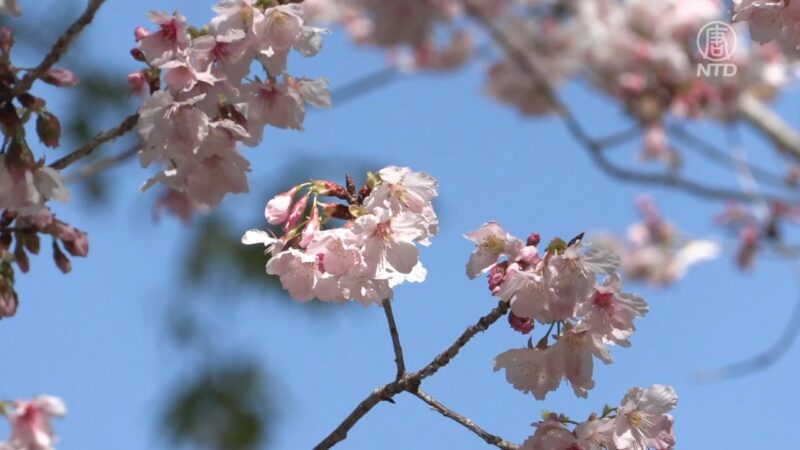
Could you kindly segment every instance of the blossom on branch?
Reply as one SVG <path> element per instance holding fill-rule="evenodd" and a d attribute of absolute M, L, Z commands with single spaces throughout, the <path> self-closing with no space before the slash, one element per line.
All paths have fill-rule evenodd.
<path fill-rule="evenodd" d="M 237 148 L 240 143 L 253 146 L 260 144 L 265 126 L 302 130 L 306 103 L 319 107 L 331 106 L 326 79 L 313 80 L 293 77 L 287 72 L 287 56 L 292 49 L 307 57 L 315 55 L 321 48 L 324 30 L 306 25 L 300 5 L 262 6 L 263 2 L 247 0 L 223 0 L 213 8 L 217 14 L 208 26 L 199 29 L 189 26 L 183 15 L 152 12 L 149 19 L 160 28 L 152 33 L 138 27 L 135 34 L 138 45 L 132 54 L 149 65 L 147 69 L 128 76 L 132 88 L 141 91 L 146 84 L 152 93 L 146 97 L 140 110 L 139 133 L 145 143 L 139 155 L 143 168 L 158 162 L 163 168 L 142 186 L 144 190 L 159 182 L 174 191 L 185 194 L 197 205 L 217 206 L 228 193 L 245 193 L 249 191 L 247 176 L 251 166 Z M 245 78 L 256 60 L 264 72 L 245 82 Z"/>
<path fill-rule="evenodd" d="M 436 179 L 424 173 L 389 165 L 375 174 L 368 174 L 367 181 L 358 191 L 349 175 L 345 186 L 326 180 L 318 180 L 298 185 L 276 196 L 267 203 L 265 216 L 269 224 L 282 226 L 282 236 L 259 230 L 250 230 L 241 238 L 244 245 L 263 244 L 270 257 L 265 268 L 268 274 L 278 276 L 284 287 L 296 301 L 309 301 L 315 298 L 325 302 L 344 303 L 350 298 L 366 306 L 393 297 L 393 287 L 404 282 L 422 282 L 427 274 L 419 259 L 418 245 L 429 245 L 429 238 L 438 233 L 438 221 L 431 202 L 439 194 Z M 326 226 L 335 220 L 344 221 L 341 226 L 333 228 Z M 323 197 L 332 197 L 345 203 L 323 201 Z"/>
<path fill-rule="evenodd" d="M 615 344 L 629 346 L 628 338 L 634 330 L 633 320 L 643 316 L 649 311 L 646 302 L 637 296 L 621 292 L 622 280 L 618 272 L 620 260 L 613 252 L 582 243 L 582 234 L 567 242 L 559 238 L 553 239 L 540 256 L 537 246 L 541 237 L 535 233 L 524 243 L 504 230 L 495 222 L 488 222 L 478 230 L 465 234 L 478 246 L 467 265 L 468 274 L 471 278 L 488 269 L 490 273 L 489 281 L 491 293 L 510 305 L 512 328 L 524 334 L 531 333 L 536 323 L 550 327 L 536 345 L 530 339 L 527 348 L 510 349 L 495 358 L 495 371 L 504 370 L 507 380 L 517 389 L 541 399 L 559 387 L 563 378 L 569 382 L 577 396 L 585 398 L 593 387 L 593 361 L 595 357 L 607 364 L 613 361 L 608 347 Z"/>

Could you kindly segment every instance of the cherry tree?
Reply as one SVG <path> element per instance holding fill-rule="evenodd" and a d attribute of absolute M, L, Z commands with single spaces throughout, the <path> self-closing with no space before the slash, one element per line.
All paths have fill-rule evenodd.
<path fill-rule="evenodd" d="M 104 0 L 91 0 L 33 68 L 16 65 L 14 20 L 0 30 L 0 122 L 4 136 L 0 166 L 0 318 L 12 321 L 21 303 L 15 287 L 49 235 L 54 265 L 65 274 L 74 269 L 70 257 L 89 257 L 89 232 L 60 220 L 51 210 L 52 201 L 68 205 L 72 196 L 64 171 L 95 172 L 134 156 L 143 168 L 141 190 L 158 189 L 155 207 L 186 223 L 218 207 L 231 195 L 248 194 L 251 164 L 243 147 L 269 147 L 267 128 L 302 132 L 308 106 L 323 109 L 333 105 L 328 78 L 295 75 L 291 54 L 308 59 L 320 53 L 327 33 L 346 33 L 357 46 L 386 54 L 387 71 L 400 77 L 426 73 L 449 74 L 478 59 L 486 65 L 485 94 L 529 119 L 556 116 L 598 169 L 614 178 L 641 186 L 661 186 L 716 202 L 709 214 L 736 244 L 735 261 L 744 271 L 766 253 L 791 261 L 799 250 L 780 230 L 800 215 L 795 191 L 800 180 L 800 133 L 769 106 L 793 81 L 800 42 L 800 9 L 796 2 L 736 0 L 729 6 L 718 0 L 301 0 L 223 0 L 209 5 L 214 13 L 206 24 L 191 25 L 181 12 L 141 11 L 151 24 L 131 30 L 131 56 L 142 68 L 127 75 L 128 89 L 140 102 L 139 110 L 57 159 L 50 152 L 61 145 L 62 120 L 70 111 L 52 111 L 37 89 L 42 82 L 68 90 L 82 81 L 60 62 L 76 38 L 91 25 Z M 534 230 L 522 240 L 504 229 L 495 218 L 464 227 L 464 237 L 476 245 L 472 254 L 463 256 L 467 278 L 486 277 L 495 306 L 469 326 L 432 360 L 416 370 L 406 366 L 400 329 L 392 309 L 395 288 L 404 283 L 424 283 L 428 275 L 418 248 L 434 244 L 440 229 L 434 201 L 440 193 L 437 179 L 419 166 L 376 168 L 359 178 L 301 180 L 264 202 L 264 225 L 241 233 L 241 244 L 264 247 L 263 277 L 274 277 L 294 300 L 383 309 L 397 375 L 366 395 L 333 430 L 310 430 L 321 436 L 316 449 L 327 449 L 344 440 L 376 405 L 400 395 L 412 395 L 490 445 L 504 449 L 547 450 L 668 450 L 677 445 L 673 415 L 678 395 L 670 385 L 631 386 L 616 405 L 600 405 L 585 419 L 549 409 L 531 420 L 535 430 L 520 444 L 488 431 L 421 388 L 479 334 L 502 320 L 524 337 L 519 347 L 498 349 L 493 364 L 515 390 L 544 402 L 552 391 L 568 388 L 584 399 L 595 386 L 594 371 L 614 362 L 613 354 L 633 344 L 636 326 L 647 327 L 648 302 L 624 286 L 629 281 L 660 287 L 679 282 L 694 265 L 720 257 L 723 239 L 698 238 L 679 230 L 646 194 L 634 200 L 642 218 L 622 235 L 598 232 L 587 222 L 585 233 L 544 238 Z M 65 402 L 55 396 L 0 402 L 0 410 L 11 424 L 11 435 L 0 447 L 15 450 L 52 450 L 58 441 L 50 420 L 66 415 Z M 583 83 L 625 113 L 630 128 L 603 134 L 590 130 L 560 92 L 569 83 Z M 710 166 L 732 172 L 740 186 L 732 188 L 691 177 L 684 163 L 687 152 L 695 152 Z M 778 155 L 779 167 L 766 167 L 749 160 L 738 128 L 745 126 L 759 133 Z M 132 150 L 110 160 L 88 160 L 110 142 L 129 133 L 140 139 Z M 710 120 L 729 134 L 731 153 L 693 132 L 692 124 Z M 721 372 L 722 376 L 760 369 L 781 348 Z M 629 142 L 639 142 L 633 162 L 621 163 L 609 151 Z M 9 16 L 24 14 L 26 0 L 0 0 L 0 13 Z"/>

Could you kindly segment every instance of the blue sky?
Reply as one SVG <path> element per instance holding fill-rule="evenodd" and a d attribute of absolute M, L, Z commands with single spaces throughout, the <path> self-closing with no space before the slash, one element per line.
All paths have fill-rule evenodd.
<path fill-rule="evenodd" d="M 108 448 L 130 450 L 173 448 L 159 433 L 158 417 L 170 388 L 189 376 L 201 355 L 174 347 L 166 330 L 170 314 L 187 302 L 203 302 L 212 335 L 224 343 L 222 351 L 253 356 L 266 365 L 281 415 L 269 448 L 291 450 L 311 447 L 327 434 L 371 389 L 390 380 L 394 373 L 390 341 L 381 309 L 350 305 L 324 317 L 306 306 L 290 307 L 273 291 L 242 290 L 186 295 L 179 281 L 191 232 L 173 220 L 151 221 L 152 194 L 140 194 L 137 187 L 149 175 L 134 163 L 114 172 L 114 203 L 98 211 L 77 200 L 77 207 L 59 207 L 57 213 L 90 232 L 91 257 L 73 261 L 74 271 L 66 277 L 56 272 L 48 256 L 33 258 L 31 274 L 17 277 L 22 306 L 17 317 L 0 323 L 3 396 L 9 398 L 48 393 L 65 397 L 70 410 L 68 418 L 56 424 L 63 450 Z M 244 151 L 253 164 L 251 195 L 227 198 L 223 212 L 240 231 L 264 225 L 259 219 L 270 180 L 280 178 L 284 169 L 303 161 L 320 178 L 340 178 L 352 166 L 406 165 L 430 173 L 440 181 L 441 235 L 421 255 L 429 273 L 426 283 L 397 288 L 394 307 L 409 369 L 420 368 L 494 305 L 483 280 L 467 280 L 463 268 L 472 246 L 461 235 L 493 218 L 521 237 L 537 230 L 545 239 L 601 229 L 620 231 L 637 218 L 632 201 L 641 191 L 652 194 L 665 214 L 684 229 L 701 236 L 714 232 L 710 217 L 719 206 L 672 192 L 622 184 L 601 174 L 555 118 L 527 120 L 480 94 L 484 67 L 478 62 L 453 75 L 410 77 L 331 110 L 309 114 L 304 133 L 268 129 L 261 147 Z M 621 399 L 628 387 L 662 383 L 674 385 L 681 399 L 675 414 L 679 448 L 753 449 L 785 446 L 787 430 L 796 426 L 795 380 L 799 366 L 796 347 L 770 369 L 751 377 L 713 384 L 697 384 L 691 374 L 750 356 L 767 347 L 782 332 L 798 293 L 790 270 L 778 262 L 760 261 L 754 271 L 744 274 L 733 267 L 729 250 L 721 260 L 695 268 L 681 284 L 659 291 L 631 283 L 627 288 L 644 296 L 651 304 L 651 314 L 639 323 L 631 349 L 614 348 L 615 364 L 595 367 L 597 386 L 584 401 L 564 389 L 539 402 L 514 390 L 492 367 L 492 357 L 508 348 L 522 346 L 527 340 L 501 323 L 478 337 L 447 367 L 422 385 L 426 391 L 491 432 L 521 443 L 542 409 L 560 411 L 579 419 Z M 395 404 L 381 404 L 353 429 L 341 449 L 486 448 L 482 441 L 408 396 L 400 396 Z M 139 68 L 128 55 L 135 25 L 145 24 L 148 9 L 181 10 L 197 25 L 211 18 L 211 1 L 186 0 L 125 2 L 110 0 L 84 39 L 85 59 L 127 72 Z M 382 68 L 384 60 L 377 53 L 354 49 L 337 30 L 317 58 L 291 63 L 296 75 L 327 76 L 334 88 Z M 624 117 L 617 107 L 580 86 L 569 86 L 564 95 L 583 121 L 598 135 L 626 128 Z M 774 162 L 761 143 L 745 134 L 753 159 Z M 693 175 L 735 186 L 731 173 L 694 171 Z M 24 13 L 33 17 L 56 2 L 21 1 Z M 725 136 L 709 123 L 696 129 L 722 145 Z M 785 100 L 779 110 L 796 123 L 798 110 Z M 632 162 L 635 145 L 618 149 L 620 161 Z"/>

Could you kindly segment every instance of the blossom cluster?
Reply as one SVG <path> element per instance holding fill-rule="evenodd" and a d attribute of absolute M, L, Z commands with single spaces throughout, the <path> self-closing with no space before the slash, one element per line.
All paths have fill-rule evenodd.
<path fill-rule="evenodd" d="M 649 196 L 642 195 L 635 202 L 641 216 L 641 220 L 629 226 L 624 239 L 620 239 L 613 235 L 605 233 L 599 233 L 592 238 L 595 245 L 609 250 L 620 256 L 622 271 L 629 280 L 642 280 L 656 286 L 663 286 L 671 284 L 683 278 L 690 267 L 702 262 L 717 258 L 721 250 L 720 245 L 713 240 L 689 238 L 681 235 L 678 229 L 663 216 Z"/>
<path fill-rule="evenodd" d="M 0 450 L 54 450 L 57 438 L 50 422 L 51 418 L 63 418 L 66 414 L 66 407 L 63 401 L 59 398 L 51 396 L 40 396 L 29 400 L 19 400 L 12 402 L 0 404 L 0 412 L 8 418 L 11 426 L 11 435 L 7 442 L 0 442 Z"/>
<path fill-rule="evenodd" d="M 797 1 L 785 0 L 733 0 L 733 21 L 744 21 L 748 23 L 751 36 L 754 40 L 760 43 L 779 42 L 786 50 L 796 51 L 800 45 L 800 5 Z"/>
<path fill-rule="evenodd" d="M 647 303 L 638 296 L 622 292 L 622 280 L 618 272 L 620 259 L 609 251 L 592 247 L 582 242 L 582 234 L 567 242 L 559 238 L 553 239 L 541 255 L 538 249 L 541 237 L 535 232 L 524 242 L 510 234 L 495 222 L 490 222 L 464 236 L 478 246 L 467 263 L 467 274 L 471 279 L 487 271 L 491 294 L 510 305 L 509 322 L 514 329 L 524 334 L 530 333 L 538 323 L 549 328 L 535 346 L 531 337 L 527 347 L 509 350 L 495 357 L 495 370 L 505 370 L 507 380 L 517 389 L 541 399 L 559 387 L 564 378 L 568 381 L 576 395 L 585 398 L 594 386 L 593 373 L 594 356 L 609 365 L 612 361 L 609 345 L 630 346 L 629 338 L 634 332 L 634 320 L 644 316 L 649 310 Z"/>
<path fill-rule="evenodd" d="M 729 204 L 715 218 L 716 224 L 726 229 L 738 238 L 738 247 L 735 254 L 736 264 L 743 269 L 753 268 L 757 254 L 761 250 L 769 249 L 785 256 L 792 256 L 796 253 L 792 246 L 785 244 L 785 231 L 782 226 L 787 222 L 794 224 L 800 223 L 800 209 L 780 201 L 775 201 L 761 205 L 755 209 L 736 203 Z"/>
<path fill-rule="evenodd" d="M 18 93 L 21 72 L 32 70 L 14 66 L 11 54 L 15 43 L 12 29 L 3 27 L 0 31 L 0 96 L 0 126 L 4 138 L 0 156 L 0 248 L 0 319 L 15 315 L 18 305 L 18 298 L 14 286 L 14 264 L 24 273 L 30 269 L 29 254 L 38 254 L 40 250 L 40 235 L 51 235 L 54 262 L 62 272 L 70 272 L 71 264 L 61 245 L 73 256 L 85 256 L 88 252 L 88 241 L 85 233 L 57 219 L 51 210 L 48 202 L 68 203 L 72 198 L 59 170 L 45 164 L 45 155 L 37 157 L 31 148 L 28 136 L 31 127 L 44 147 L 54 149 L 60 147 L 61 125 L 58 117 L 48 110 L 46 100 L 27 91 Z M 77 75 L 65 69 L 51 68 L 42 74 L 41 81 L 59 87 L 72 87 L 78 83 Z M 13 1 L 0 4 L 0 13 L 10 12 L 19 15 L 18 5 Z"/>
<path fill-rule="evenodd" d="M 577 423 L 565 416 L 552 413 L 545 413 L 542 421 L 535 423 L 536 432 L 523 443 L 520 450 L 643 450 L 647 449 L 668 450 L 674 447 L 673 418 L 669 413 L 677 404 L 677 395 L 670 386 L 654 385 L 645 389 L 637 387 L 630 389 L 616 408 L 605 407 L 601 415 L 593 414 L 585 421 Z M 575 424 L 571 431 L 565 424 Z"/>
<path fill-rule="evenodd" d="M 431 237 L 438 234 L 438 220 L 431 202 L 438 194 L 437 181 L 428 174 L 390 165 L 376 173 L 369 173 L 365 184 L 359 190 L 349 175 L 344 186 L 328 180 L 317 180 L 295 186 L 271 199 L 266 206 L 265 215 L 269 224 L 282 227 L 280 236 L 268 231 L 248 230 L 241 239 L 244 244 L 264 244 L 269 257 L 266 267 L 267 274 L 279 276 L 282 285 L 296 301 L 308 301 L 314 299 L 341 304 L 352 298 L 365 306 L 393 298 L 393 287 L 404 282 L 422 282 L 427 274 L 419 259 L 419 245 L 429 245 Z M 323 227 L 335 220 L 344 222 L 338 227 Z M 322 201 L 326 197 L 338 199 L 345 202 Z"/>
<path fill-rule="evenodd" d="M 525 115 L 537 115 L 555 112 L 555 107 L 548 92 L 521 67 L 518 58 L 523 57 L 535 65 L 549 87 L 555 90 L 569 80 L 581 77 L 618 101 L 643 130 L 639 158 L 643 161 L 655 161 L 674 167 L 681 165 L 681 155 L 670 143 L 664 124 L 669 117 L 686 118 L 708 117 L 726 121 L 736 113 L 739 99 L 746 94 L 765 101 L 774 98 L 791 79 L 792 61 L 778 43 L 761 46 L 738 45 L 727 62 L 736 66 L 736 76 L 715 77 L 699 74 L 697 68 L 705 61 L 695 42 L 703 26 L 711 21 L 727 19 L 725 5 L 721 0 L 599 0 L 546 2 L 531 0 L 496 0 L 472 3 L 471 14 L 478 14 L 498 28 L 515 51 L 500 51 L 487 62 L 485 93 Z M 342 24 L 356 42 L 385 48 L 399 68 L 439 69 L 459 67 L 479 53 L 473 44 L 475 31 L 463 20 L 465 11 L 461 2 L 446 0 L 425 2 L 350 0 L 305 0 L 304 7 L 311 18 Z M 783 29 L 786 36 L 799 36 L 795 19 L 796 2 L 737 0 L 735 19 L 759 23 L 769 30 Z M 443 44 L 441 29 L 450 30 L 452 37 Z M 755 40 L 766 41 L 757 34 Z"/>
<path fill-rule="evenodd" d="M 261 142 L 265 126 L 302 131 L 306 103 L 319 107 L 331 106 L 327 78 L 311 79 L 293 77 L 286 71 L 289 52 L 294 50 L 305 56 L 313 56 L 321 49 L 324 30 L 306 25 L 300 5 L 273 1 L 239 0 L 222 0 L 213 8 L 216 13 L 210 24 L 200 29 L 189 26 L 184 16 L 178 13 L 150 12 L 150 20 L 159 28 L 152 32 L 140 27 L 134 31 L 138 46 L 131 52 L 135 58 L 146 63 L 147 68 L 129 75 L 129 82 L 133 89 L 147 95 L 140 110 L 138 130 L 144 144 L 139 153 L 140 164 L 146 168 L 157 161 L 163 168 L 143 185 L 144 190 L 158 182 L 188 197 L 192 202 L 213 206 L 218 205 L 227 193 L 248 193 L 247 173 L 251 166 L 236 147 L 239 142 L 254 147 Z M 246 79 L 253 65 L 259 66 L 264 73 Z"/>
<path fill-rule="evenodd" d="M 408 70 L 449 70 L 462 66 L 475 51 L 472 35 L 462 28 L 454 26 L 454 22 L 464 11 L 460 0 L 441 0 L 418 2 L 410 2 L 406 0 L 305 0 L 302 5 L 309 19 L 318 22 L 342 24 L 348 33 L 357 44 L 376 46 L 391 49 L 390 57 L 398 67 Z M 447 37 L 437 36 L 437 26 L 446 24 L 450 29 Z"/>

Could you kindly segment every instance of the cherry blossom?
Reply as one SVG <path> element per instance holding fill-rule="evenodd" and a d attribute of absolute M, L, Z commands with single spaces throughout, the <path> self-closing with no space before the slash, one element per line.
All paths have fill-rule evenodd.
<path fill-rule="evenodd" d="M 660 286 L 671 284 L 683 278 L 691 267 L 702 262 L 712 260 L 718 257 L 721 249 L 717 242 L 707 239 L 694 239 L 681 236 L 675 226 L 667 221 L 656 208 L 649 196 L 641 196 L 636 202 L 643 220 L 632 225 L 628 228 L 624 242 L 609 234 L 598 234 L 594 239 L 595 244 L 620 255 L 622 271 L 629 279 L 644 280 L 653 285 Z"/>
<path fill-rule="evenodd" d="M 619 450 L 645 450 L 649 449 L 662 450 L 671 449 L 675 443 L 673 432 L 673 417 L 668 414 L 677 404 L 677 395 L 671 387 L 662 385 L 653 385 L 646 389 L 638 388 L 632 388 L 625 396 L 614 420 L 613 440 L 615 447 Z"/>
<path fill-rule="evenodd" d="M 57 397 L 47 396 L 40 396 L 30 400 L 19 400 L 14 403 L 11 411 L 6 412 L 11 425 L 11 437 L 5 445 L 7 449 L 20 450 L 53 450 L 57 439 L 50 422 L 51 418 L 60 418 L 66 416 L 66 407 L 63 401 Z"/>
<path fill-rule="evenodd" d="M 341 304 L 350 298 L 366 306 L 393 298 L 393 287 L 404 282 L 422 282 L 427 274 L 419 259 L 418 245 L 428 245 L 430 237 L 438 233 L 438 220 L 431 203 L 437 195 L 437 181 L 424 173 L 405 168 L 391 166 L 367 175 L 367 181 L 359 191 L 348 175 L 346 187 L 327 180 L 317 180 L 295 186 L 271 199 L 264 210 L 267 223 L 281 226 L 283 235 L 278 237 L 261 230 L 250 230 L 241 238 L 244 245 L 263 244 L 271 256 L 266 266 L 267 274 L 278 276 L 283 286 L 296 301 L 307 301 L 314 299 Z M 332 228 L 324 226 L 332 220 L 345 220 L 344 226 Z M 322 201 L 322 197 L 332 197 L 347 202 L 343 204 Z"/>
<path fill-rule="evenodd" d="M 467 264 L 468 272 L 476 274 L 490 266 L 489 285 L 491 293 L 510 306 L 509 322 L 514 330 L 524 334 L 532 333 L 535 321 L 549 328 L 534 347 L 532 337 L 525 348 L 513 349 L 496 356 L 494 371 L 505 370 L 507 380 L 517 389 L 541 399 L 559 387 L 562 380 L 567 380 L 578 397 L 586 397 L 593 386 L 594 357 L 609 365 L 613 360 L 608 346 L 615 344 L 630 346 L 629 338 L 634 331 L 633 320 L 648 313 L 647 303 L 639 297 L 622 292 L 622 279 L 618 272 L 620 260 L 613 252 L 584 243 L 582 233 L 567 242 L 559 238 L 552 239 L 541 256 L 536 245 L 542 240 L 538 233 L 532 233 L 525 243 L 501 228 L 494 222 L 489 222 L 478 230 L 464 235 L 478 247 Z"/>
<path fill-rule="evenodd" d="M 254 147 L 262 141 L 264 126 L 302 130 L 306 103 L 319 107 L 330 107 L 327 79 L 294 78 L 287 71 L 287 55 L 292 48 L 304 56 L 313 56 L 321 49 L 324 30 L 306 25 L 299 4 L 267 6 L 248 0 L 224 0 L 214 7 L 216 14 L 209 26 L 199 30 L 190 26 L 182 15 L 151 12 L 150 19 L 159 29 L 151 32 L 139 27 L 135 32 L 137 44 L 134 54 L 149 67 L 128 77 L 133 90 L 141 91 L 147 85 L 153 94 L 144 98 L 137 130 L 145 143 L 139 155 L 143 168 L 156 163 L 162 168 L 141 187 L 147 189 L 158 183 L 174 191 L 186 194 L 193 203 L 214 207 L 228 194 L 249 192 L 247 177 L 251 164 L 239 153 L 239 143 Z M 263 74 L 256 74 L 243 84 L 254 61 L 259 61 Z"/>
<path fill-rule="evenodd" d="M 495 222 L 488 222 L 477 230 L 465 234 L 465 237 L 475 243 L 477 246 L 476 250 L 471 254 L 467 267 L 467 276 L 474 279 L 482 273 L 493 266 L 503 254 L 513 260 L 524 247 L 523 242 L 506 232 L 500 225 Z"/>

